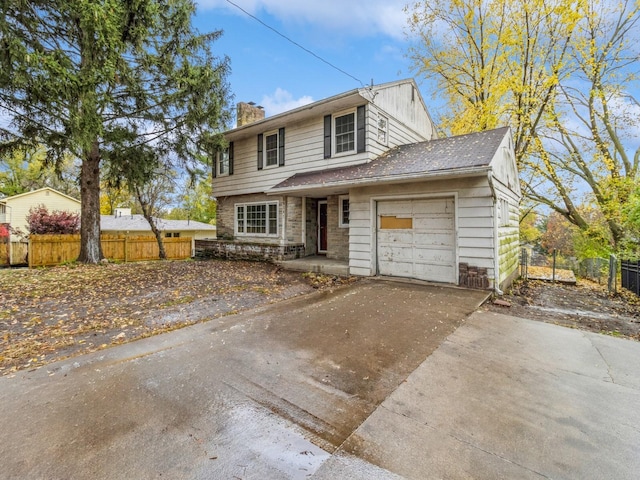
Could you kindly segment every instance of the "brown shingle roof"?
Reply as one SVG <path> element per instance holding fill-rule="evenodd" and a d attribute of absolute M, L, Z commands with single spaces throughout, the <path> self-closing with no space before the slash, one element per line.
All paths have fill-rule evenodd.
<path fill-rule="evenodd" d="M 391 180 L 394 176 L 430 175 L 436 173 L 455 172 L 456 170 L 488 167 L 505 136 L 509 132 L 509 127 L 503 127 L 498 129 L 399 146 L 392 149 L 369 163 L 352 166 L 301 173 L 296 174 L 273 187 L 273 190 L 309 186 L 328 186 L 332 184 L 353 181 L 387 179 Z"/>

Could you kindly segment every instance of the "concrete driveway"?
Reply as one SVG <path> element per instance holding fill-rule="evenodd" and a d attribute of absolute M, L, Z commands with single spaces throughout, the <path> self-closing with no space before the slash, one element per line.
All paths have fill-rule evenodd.
<path fill-rule="evenodd" d="M 32 479 L 137 478 L 237 479 L 536 478 L 637 478 L 640 467 L 640 370 L 640 344 L 491 313 L 473 312 L 485 296 L 483 292 L 381 281 L 367 281 L 330 293 L 307 296 L 52 365 L 39 370 L 0 379 L 0 478 Z"/>

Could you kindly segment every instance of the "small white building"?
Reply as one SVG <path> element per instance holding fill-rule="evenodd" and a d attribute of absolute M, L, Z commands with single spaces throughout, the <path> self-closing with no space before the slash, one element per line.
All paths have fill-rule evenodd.
<path fill-rule="evenodd" d="M 132 214 L 130 208 L 118 208 L 113 215 L 101 215 L 100 227 L 103 234 L 120 235 L 152 235 L 151 227 L 142 214 Z M 173 220 L 158 218 L 154 218 L 156 226 L 165 238 L 191 237 L 192 241 L 192 256 L 194 252 L 196 239 L 216 238 L 216 226 L 192 220 Z"/>
<path fill-rule="evenodd" d="M 49 212 L 58 211 L 81 214 L 81 201 L 48 187 L 13 196 L 0 199 L 0 223 L 7 224 L 14 229 L 18 229 L 25 235 L 29 234 L 27 219 L 30 209 L 43 204 Z M 12 234 L 11 241 L 17 241 L 21 238 Z"/>

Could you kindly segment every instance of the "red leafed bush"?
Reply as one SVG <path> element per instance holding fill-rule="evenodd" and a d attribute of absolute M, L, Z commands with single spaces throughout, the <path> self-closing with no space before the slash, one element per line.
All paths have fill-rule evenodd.
<path fill-rule="evenodd" d="M 0 224 L 0 238 L 4 238 L 9 236 L 10 233 L 8 229 L 4 224 Z"/>
<path fill-rule="evenodd" d="M 30 208 L 27 218 L 29 233 L 34 234 L 73 234 L 79 232 L 80 222 L 80 214 L 63 211 L 55 211 L 49 212 L 45 205 Z"/>

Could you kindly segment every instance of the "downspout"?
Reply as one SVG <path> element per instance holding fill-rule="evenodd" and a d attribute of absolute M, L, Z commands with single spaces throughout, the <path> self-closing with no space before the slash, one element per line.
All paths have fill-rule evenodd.
<path fill-rule="evenodd" d="M 488 170 L 488 182 L 491 192 L 493 203 L 493 212 L 494 248 L 494 290 L 495 294 L 501 296 L 504 292 L 500 290 L 499 286 L 500 270 L 499 245 L 498 218 L 497 196 L 493 182 L 492 170 Z"/>

